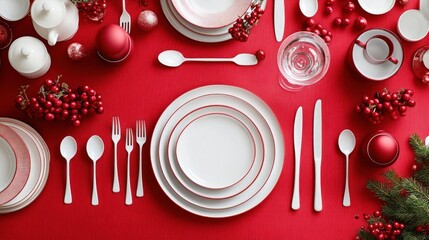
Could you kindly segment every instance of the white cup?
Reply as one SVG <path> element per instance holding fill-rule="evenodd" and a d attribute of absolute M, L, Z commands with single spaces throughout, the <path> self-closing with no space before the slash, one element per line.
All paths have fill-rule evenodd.
<path fill-rule="evenodd" d="M 374 64 L 381 64 L 387 61 L 393 62 L 392 63 L 397 65 L 398 60 L 392 56 L 394 49 L 394 45 L 392 41 L 388 37 L 381 35 L 375 35 L 367 40 L 365 43 L 357 39 L 354 44 L 356 44 L 364 49 L 364 55 L 366 59 L 370 62 Z"/>

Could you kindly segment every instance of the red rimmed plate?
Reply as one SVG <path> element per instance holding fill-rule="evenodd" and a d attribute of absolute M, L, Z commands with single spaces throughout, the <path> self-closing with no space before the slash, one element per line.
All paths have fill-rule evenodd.
<path fill-rule="evenodd" d="M 1 158 L 0 161 L 9 161 L 9 163 L 4 164 L 15 168 L 13 176 L 7 186 L 0 193 L 0 206 L 10 201 L 19 194 L 25 185 L 29 176 L 31 164 L 30 155 L 28 150 L 24 142 L 15 131 L 4 125 L 0 123 L 0 137 L 2 142 L 1 146 L 5 152 L 9 152 L 9 157 Z M 11 157 L 10 150 L 13 150 L 14 156 L 15 157 Z M 15 161 L 15 163 L 11 162 L 10 161 Z"/>

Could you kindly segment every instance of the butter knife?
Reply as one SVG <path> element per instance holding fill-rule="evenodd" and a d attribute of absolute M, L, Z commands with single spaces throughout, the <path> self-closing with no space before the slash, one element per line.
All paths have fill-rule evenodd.
<path fill-rule="evenodd" d="M 297 110 L 295 117 L 294 128 L 294 142 L 295 162 L 294 183 L 293 195 L 292 200 L 292 206 L 291 204 L 292 209 L 297 210 L 300 208 L 300 195 L 299 190 L 300 166 L 301 148 L 302 142 L 302 138 L 303 118 L 302 107 L 300 106 Z"/>
<path fill-rule="evenodd" d="M 285 17 L 284 0 L 274 0 L 274 28 L 276 40 L 279 42 L 283 39 L 285 23 Z"/>
<path fill-rule="evenodd" d="M 322 103 L 320 99 L 316 101 L 314 111 L 313 134 L 313 153 L 314 157 L 315 175 L 314 203 L 314 210 L 318 212 L 322 211 L 322 203 L 321 180 L 321 173 L 322 151 Z"/>

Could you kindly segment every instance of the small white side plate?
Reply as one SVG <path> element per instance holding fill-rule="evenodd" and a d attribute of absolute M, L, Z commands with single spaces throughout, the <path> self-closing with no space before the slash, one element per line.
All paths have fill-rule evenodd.
<path fill-rule="evenodd" d="M 371 14 L 376 15 L 380 15 L 388 12 L 392 9 L 395 4 L 395 0 L 358 0 L 359 3 L 363 10 Z"/>
<path fill-rule="evenodd" d="M 400 35 L 403 39 L 411 42 L 415 42 L 420 40 L 424 38 L 428 34 L 429 28 L 429 21 L 425 17 L 422 12 L 418 10 L 413 9 L 405 12 L 401 15 L 398 21 L 397 28 Z"/>

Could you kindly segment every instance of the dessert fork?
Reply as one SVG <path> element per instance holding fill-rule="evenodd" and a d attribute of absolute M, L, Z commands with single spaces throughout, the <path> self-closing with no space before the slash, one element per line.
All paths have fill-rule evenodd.
<path fill-rule="evenodd" d="M 139 164 L 138 179 L 136 195 L 138 197 L 143 197 L 144 193 L 143 188 L 142 166 L 142 148 L 144 144 L 146 141 L 146 130 L 145 121 L 139 120 L 136 123 L 136 142 L 138 143 L 139 147 Z"/>
<path fill-rule="evenodd" d="M 120 122 L 119 117 L 113 117 L 112 122 L 112 140 L 114 144 L 114 172 L 113 187 L 112 191 L 116 193 L 120 191 L 120 188 L 118 176 L 117 154 L 117 145 L 121 137 L 121 133 Z"/>
<path fill-rule="evenodd" d="M 122 13 L 120 17 L 120 20 L 119 25 L 129 34 L 130 34 L 131 28 L 131 19 L 130 15 L 126 10 L 125 4 L 125 0 L 122 0 Z"/>
<path fill-rule="evenodd" d="M 126 190 L 126 202 L 125 200 L 126 205 L 131 205 L 132 203 L 131 185 L 130 182 L 130 156 L 133 149 L 133 134 L 132 129 L 128 128 L 126 130 L 126 146 L 125 146 L 127 153 L 127 171 Z"/>

